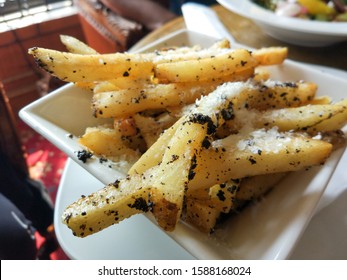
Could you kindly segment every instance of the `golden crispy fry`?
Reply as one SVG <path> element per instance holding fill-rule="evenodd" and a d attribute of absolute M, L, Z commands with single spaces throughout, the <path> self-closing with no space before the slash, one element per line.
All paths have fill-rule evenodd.
<path fill-rule="evenodd" d="M 179 82 L 202 81 L 211 81 L 225 75 L 229 76 L 237 73 L 241 70 L 252 69 L 254 74 L 254 67 L 258 65 L 270 65 L 281 64 L 287 56 L 288 52 L 287 48 L 275 47 L 277 48 L 265 48 L 258 50 L 256 50 L 251 53 L 243 49 L 231 50 L 226 53 L 221 52 L 216 55 L 212 55 L 208 57 L 202 56 L 194 60 L 192 58 L 185 60 L 181 60 L 177 59 L 166 63 L 162 61 L 157 66 L 155 70 L 155 75 L 160 83 Z M 250 75 L 245 77 L 249 79 Z M 212 50 L 213 48 L 208 49 Z"/>
<path fill-rule="evenodd" d="M 160 199 L 157 199 L 153 207 L 153 213 L 159 225 L 165 230 L 170 231 L 174 230 L 183 210 L 183 205 L 187 184 L 191 176 L 191 169 L 194 168 L 194 162 L 196 154 L 201 148 L 202 143 L 208 132 L 208 123 L 202 122 L 194 116 L 188 116 L 177 129 L 176 132 L 169 142 L 161 162 L 159 166 L 160 174 L 154 174 L 157 185 L 165 186 L 159 191 Z M 182 150 L 182 145 L 186 145 L 186 149 Z"/>
<path fill-rule="evenodd" d="M 211 49 L 218 49 L 216 50 L 220 49 L 231 48 L 231 45 L 229 40 L 225 39 L 220 39 L 222 40 L 219 40 L 213 44 L 213 45 L 208 48 Z"/>
<path fill-rule="evenodd" d="M 216 225 L 221 214 L 221 211 L 220 211 L 209 204 L 188 196 L 186 204 L 186 213 L 183 219 L 188 223 L 192 225 L 198 229 L 202 232 L 207 233 L 212 233 Z"/>
<path fill-rule="evenodd" d="M 308 128 L 307 131 L 314 134 L 321 131 L 333 131 L 341 129 L 347 122 L 347 99 L 345 99 L 331 106 L 336 110 L 329 115 L 330 116 L 326 118 L 321 120 L 321 122 L 317 122 L 316 124 L 311 127 Z"/>
<path fill-rule="evenodd" d="M 212 145 L 212 148 L 202 151 L 197 158 L 197 166 L 194 179 L 190 181 L 188 187 L 192 189 L 206 188 L 217 183 L 226 181 L 231 178 L 241 178 L 263 174 L 283 172 L 296 171 L 311 166 L 323 164 L 330 154 L 332 150 L 332 145 L 324 141 L 312 139 L 308 137 L 279 133 L 273 129 L 269 131 L 262 130 L 254 131 L 247 135 L 242 136 L 238 135 L 232 135 L 224 139 L 215 141 Z"/>
<path fill-rule="evenodd" d="M 309 104 L 316 105 L 321 105 L 328 104 L 332 103 L 332 101 L 331 97 L 327 96 L 320 96 L 318 97 L 318 96 L 316 97 L 312 100 L 311 100 Z"/>
<path fill-rule="evenodd" d="M 251 53 L 243 49 L 237 49 L 211 57 L 203 58 L 195 60 L 190 60 L 158 64 L 155 69 L 155 76 L 160 83 L 190 82 L 213 81 L 222 76 L 230 76 L 247 69 L 253 69 L 257 64 L 256 60 L 252 57 Z"/>
<path fill-rule="evenodd" d="M 233 207 L 233 201 L 235 197 L 238 190 L 240 184 L 240 180 L 229 179 L 227 182 L 219 184 L 213 185 L 209 190 L 210 203 L 217 209 L 221 212 L 224 213 L 229 213 Z"/>
<path fill-rule="evenodd" d="M 125 137 L 133 137 L 137 135 L 138 134 L 137 127 L 133 118 L 123 118 L 121 119 L 115 119 L 114 122 L 114 130 L 118 131 L 120 134 L 121 135 Z"/>
<path fill-rule="evenodd" d="M 133 175 L 130 180 L 121 180 L 114 183 L 110 184 L 102 189 L 87 196 L 84 196 L 66 208 L 62 216 L 62 220 L 72 231 L 75 236 L 84 237 L 97 232 L 109 226 L 117 223 L 133 215 L 149 211 L 148 200 L 150 189 L 149 183 L 139 175 Z"/>
<path fill-rule="evenodd" d="M 30 49 L 29 52 L 35 59 L 38 65 L 45 70 L 55 76 L 64 81 L 77 82 L 88 82 L 103 81 L 113 79 L 117 77 L 142 78 L 147 78 L 152 76 L 154 64 L 150 61 L 144 59 L 141 55 L 125 53 L 87 55 L 70 53 L 35 47 Z"/>
<path fill-rule="evenodd" d="M 270 77 L 270 72 L 264 68 L 258 67 L 256 68 L 254 73 L 253 78 L 254 81 L 259 83 L 263 82 L 267 80 L 270 80 L 271 76 Z"/>
<path fill-rule="evenodd" d="M 98 52 L 83 42 L 74 37 L 67 35 L 60 35 L 60 39 L 61 41 L 65 46 L 69 52 L 77 54 L 88 54 L 92 55 L 94 54 L 98 54 Z"/>
<path fill-rule="evenodd" d="M 227 41 L 222 40 L 217 42 L 208 48 L 202 48 L 197 46 L 191 47 L 177 47 L 169 49 L 159 50 L 152 52 L 142 54 L 145 58 L 152 61 L 157 65 L 157 64 L 173 62 L 186 61 L 192 61 L 200 59 L 209 58 L 218 55 L 222 52 L 225 53 L 229 53 L 233 51 L 227 47 L 228 45 Z"/>
<path fill-rule="evenodd" d="M 96 127 L 91 127 L 87 128 L 85 134 L 79 138 L 79 143 L 84 146 L 95 154 L 102 157 L 118 159 L 122 158 L 122 159 L 127 161 L 133 163 L 140 157 L 140 153 L 134 149 L 128 146 L 129 145 L 123 137 L 123 135 L 116 130 L 111 127 L 107 126 L 100 126 Z"/>
<path fill-rule="evenodd" d="M 262 111 L 242 109 L 235 112 L 235 116 L 232 129 L 236 130 L 245 125 L 245 121 L 249 124 L 256 128 L 267 127 L 267 128 L 276 127 L 281 131 L 299 130 L 306 131 L 321 131 L 319 132 L 333 131 L 337 130 L 344 126 L 347 121 L 347 113 L 346 100 L 334 104 L 316 105 L 309 104 L 304 106 L 291 108 L 287 108 Z M 319 129 L 315 128 L 319 125 Z M 231 125 L 230 121 L 228 124 Z"/>
<path fill-rule="evenodd" d="M 94 93 L 105 91 L 117 90 L 121 88 L 126 88 L 133 87 L 134 84 L 144 85 L 145 83 L 149 83 L 150 81 L 143 79 L 138 80 L 132 79 L 127 78 L 129 77 L 119 77 L 112 80 L 107 81 L 103 81 L 99 83 L 88 82 L 82 83 L 84 82 L 76 82 L 75 84 L 76 86 L 88 89 L 92 89 Z M 98 52 L 86 44 L 79 40 L 74 37 L 66 35 L 60 35 L 60 40 L 65 46 L 69 52 L 77 54 L 99 54 Z"/>
<path fill-rule="evenodd" d="M 321 105 L 311 105 L 295 108 L 290 108 L 267 112 L 263 116 L 266 124 L 269 123 L 271 127 L 272 125 L 280 127 L 281 130 L 312 130 L 324 132 L 338 130 L 346 124 L 347 120 L 347 99 L 341 102 L 335 104 Z"/>
<path fill-rule="evenodd" d="M 105 118 L 127 116 L 146 110 L 155 109 L 164 109 L 168 107 L 179 106 L 192 103 L 198 98 L 211 92 L 219 85 L 219 82 L 211 82 L 207 83 L 202 83 L 198 84 L 192 83 L 163 84 L 153 85 L 148 85 L 138 88 L 132 88 L 121 90 L 106 92 L 101 92 L 94 95 L 92 105 L 93 103 L 94 116 Z"/>
<path fill-rule="evenodd" d="M 156 142 L 151 145 L 148 149 L 134 165 L 130 169 L 128 173 L 129 175 L 136 174 L 140 174 L 144 172 L 148 169 L 159 164 L 161 161 L 163 155 L 168 144 L 175 133 L 184 120 L 183 116 L 169 128 L 164 131 L 160 136 Z"/>
<path fill-rule="evenodd" d="M 285 47 L 267 47 L 269 48 L 265 48 L 257 49 L 252 51 L 252 56 L 258 61 L 259 65 L 277 65 L 283 63 L 286 58 L 287 58 L 288 54 L 288 49 Z"/>
<path fill-rule="evenodd" d="M 74 85 L 80 88 L 82 88 L 88 90 L 93 91 L 96 85 L 96 83 L 90 82 L 75 82 Z"/>
<path fill-rule="evenodd" d="M 272 188 L 279 183 L 279 181 L 283 179 L 288 173 L 286 172 L 281 173 L 264 174 L 245 178 L 244 177 L 241 181 L 240 185 L 236 194 L 235 198 L 238 202 L 243 201 L 245 202 L 255 200 L 259 198 L 268 192 Z"/>
<path fill-rule="evenodd" d="M 67 35 L 60 35 L 60 39 L 61 41 L 65 46 L 69 52 L 77 54 L 84 54 L 88 55 L 89 54 L 93 55 L 94 54 L 98 54 L 98 52 L 83 42 L 74 37 Z M 75 82 L 75 85 L 82 88 L 87 89 L 93 90 L 95 86 L 95 83 L 91 82 Z"/>
<path fill-rule="evenodd" d="M 233 201 L 239 188 L 241 180 L 237 179 L 231 179 L 227 181 L 228 182 L 213 185 L 213 186 L 207 189 L 189 190 L 188 188 L 187 194 L 187 198 L 192 198 L 196 201 L 198 201 L 204 204 L 209 205 L 217 210 L 222 213 L 229 213 L 233 207 Z"/>
<path fill-rule="evenodd" d="M 93 92 L 96 93 L 107 92 L 111 91 L 124 90 L 130 90 L 136 88 L 146 87 L 148 84 L 152 84 L 152 82 L 150 78 L 130 79 L 127 77 L 119 77 L 114 79 L 100 82 L 95 86 Z"/>
<path fill-rule="evenodd" d="M 145 141 L 147 146 L 148 147 L 152 146 L 158 139 L 159 138 L 161 133 L 166 129 L 167 129 L 173 125 L 177 120 L 177 118 L 176 118 L 171 115 L 167 113 L 163 113 L 156 117 L 144 116 L 140 114 L 136 114 L 133 116 L 136 126 L 139 130 Z"/>
<path fill-rule="evenodd" d="M 95 85 L 93 89 L 93 93 L 96 93 L 105 92 L 119 90 L 119 87 L 113 83 L 114 82 L 107 80 L 109 81 L 103 81 L 99 82 Z"/>
<path fill-rule="evenodd" d="M 248 93 L 244 94 L 243 97 L 240 97 L 238 102 L 239 106 L 235 107 L 235 109 L 244 108 L 261 110 L 265 110 L 278 108 L 295 107 L 305 105 L 311 102 L 314 98 L 316 94 L 317 90 L 317 85 L 313 83 L 307 82 L 281 82 L 272 80 L 268 80 L 261 83 L 255 84 L 255 88 L 250 88 Z"/>

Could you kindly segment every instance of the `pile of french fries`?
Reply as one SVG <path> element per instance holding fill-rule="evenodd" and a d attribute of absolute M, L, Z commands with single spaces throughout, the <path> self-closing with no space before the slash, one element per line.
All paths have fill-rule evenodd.
<path fill-rule="evenodd" d="M 35 47 L 28 50 L 39 66 L 62 80 L 93 91 L 91 103 L 93 115 L 97 118 L 110 118 L 113 124 L 87 128 L 84 135 L 79 136 L 80 144 L 95 156 L 102 157 L 116 161 L 125 157 L 132 164 L 124 178 L 117 179 L 100 190 L 81 198 L 66 208 L 62 220 L 76 236 L 85 237 L 139 213 L 152 213 L 159 226 L 167 231 L 173 231 L 179 221 L 186 222 L 207 233 L 212 233 L 223 218 L 238 211 L 248 203 L 264 195 L 288 173 L 323 164 L 334 149 L 344 143 L 344 135 L 340 132 L 347 120 L 347 98 L 334 104 L 328 96 L 316 98 L 317 84 L 305 81 L 273 81 L 266 70 L 267 65 L 281 64 L 287 56 L 287 48 L 275 47 L 250 51 L 245 49 L 233 49 L 227 40 L 218 41 L 208 48 L 194 47 L 175 47 L 144 53 L 124 53 L 100 54 L 75 38 L 61 35 L 61 40 L 69 52 L 63 52 Z"/>

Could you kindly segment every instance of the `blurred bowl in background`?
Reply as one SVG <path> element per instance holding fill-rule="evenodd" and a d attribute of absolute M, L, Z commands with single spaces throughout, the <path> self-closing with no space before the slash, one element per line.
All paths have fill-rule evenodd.
<path fill-rule="evenodd" d="M 284 42 L 301 46 L 318 47 L 326 46 L 343 41 L 347 41 L 347 22 L 326 22 L 281 16 L 280 16 L 271 11 L 264 8 L 256 4 L 250 0 L 217 0 L 222 6 L 235 13 L 254 21 L 264 32 L 273 37 Z"/>

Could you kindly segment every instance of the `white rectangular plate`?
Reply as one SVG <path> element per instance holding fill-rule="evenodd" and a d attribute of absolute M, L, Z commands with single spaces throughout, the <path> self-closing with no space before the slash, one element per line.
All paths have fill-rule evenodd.
<path fill-rule="evenodd" d="M 228 220 L 213 236 L 207 236 L 188 226 L 181 222 L 173 233 L 168 233 L 171 237 L 197 259 L 287 259 L 293 248 L 309 222 L 320 199 L 345 149 L 336 150 L 324 165 L 290 175 L 284 180 L 260 202 L 249 207 L 235 217 Z M 77 154 L 82 148 L 77 142 L 77 138 L 70 135 L 78 136 L 82 134 L 86 127 L 94 125 L 100 121 L 93 117 L 90 107 L 91 94 L 70 84 L 57 90 L 29 105 L 20 111 L 20 116 L 25 122 L 67 154 L 73 160 L 104 184 L 111 182 L 125 174 L 116 168 L 110 168 L 108 163 L 100 163 L 97 159 L 84 163 L 77 159 Z M 347 82 L 306 65 L 290 61 L 286 61 L 283 65 L 270 67 L 274 79 L 285 81 L 305 80 L 314 82 L 318 84 L 318 95 L 329 95 L 334 100 L 341 100 L 346 94 Z M 182 30 L 166 37 L 146 47 L 143 51 L 167 46 L 194 45 L 210 46 L 217 39 L 192 32 Z M 80 188 L 81 194 L 85 194 L 83 187 L 75 184 L 74 188 Z M 114 240 L 98 240 L 107 243 L 117 242 Z"/>

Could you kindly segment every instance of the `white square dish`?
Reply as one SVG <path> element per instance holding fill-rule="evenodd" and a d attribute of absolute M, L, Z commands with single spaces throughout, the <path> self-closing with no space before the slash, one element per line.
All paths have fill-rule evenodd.
<path fill-rule="evenodd" d="M 287 177 L 271 192 L 260 202 L 249 207 L 237 216 L 229 220 L 213 236 L 208 236 L 183 223 L 179 224 L 173 233 L 168 233 L 171 237 L 197 259 L 287 259 L 310 219 L 345 149 L 336 150 L 323 166 L 315 167 L 307 171 L 298 172 Z M 96 160 L 85 163 L 77 159 L 77 154 L 82 148 L 77 142 L 77 137 L 69 137 L 72 135 L 77 136 L 82 135 L 86 127 L 95 125 L 100 120 L 93 118 L 90 106 L 91 93 L 68 84 L 20 110 L 20 117 L 29 125 L 63 151 L 73 160 L 104 184 L 112 183 L 118 176 L 125 176 L 120 169 L 110 168 L 108 164 L 102 163 Z M 318 95 L 329 95 L 334 100 L 339 100 L 345 97 L 347 85 L 345 80 L 324 73 L 309 66 L 287 60 L 284 65 L 269 67 L 273 78 L 284 81 L 307 80 L 318 84 Z M 142 51 L 173 45 L 195 45 L 210 46 L 217 39 L 192 32 L 182 30 L 166 37 L 146 47 Z M 82 186 L 74 186 L 81 189 L 81 194 L 86 194 Z M 112 240 L 99 240 L 99 242 L 112 242 Z"/>

